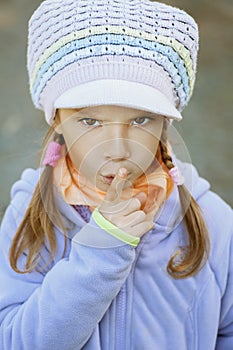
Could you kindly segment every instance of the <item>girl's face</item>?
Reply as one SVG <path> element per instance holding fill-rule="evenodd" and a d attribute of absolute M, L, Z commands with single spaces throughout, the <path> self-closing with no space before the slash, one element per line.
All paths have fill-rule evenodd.
<path fill-rule="evenodd" d="M 59 123 L 56 128 L 57 133 L 62 133 L 71 159 L 77 170 L 90 181 L 100 190 L 107 191 L 112 179 L 110 175 L 114 176 L 120 167 L 125 167 L 128 171 L 128 178 L 127 187 L 137 179 L 141 175 L 152 168 L 155 161 L 155 156 L 162 131 L 164 117 L 152 113 L 114 105 L 106 105 L 77 109 L 59 109 Z"/>

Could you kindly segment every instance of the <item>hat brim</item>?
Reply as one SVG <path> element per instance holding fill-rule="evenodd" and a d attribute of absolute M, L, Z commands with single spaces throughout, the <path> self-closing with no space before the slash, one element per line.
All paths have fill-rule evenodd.
<path fill-rule="evenodd" d="M 115 105 L 143 110 L 164 116 L 178 121 L 182 119 L 182 115 L 180 113 L 164 94 L 158 90 L 149 86 L 135 82 L 130 82 L 125 80 L 107 79 L 97 80 L 76 86 L 65 91 L 62 95 L 58 97 L 54 103 L 54 109 L 63 108 L 78 108 L 102 105 Z"/>

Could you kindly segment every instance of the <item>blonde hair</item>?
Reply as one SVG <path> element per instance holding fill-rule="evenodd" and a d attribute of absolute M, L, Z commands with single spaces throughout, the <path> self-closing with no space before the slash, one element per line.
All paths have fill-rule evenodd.
<path fill-rule="evenodd" d="M 66 246 L 66 232 L 59 213 L 55 203 L 52 182 L 52 167 L 47 165 L 44 170 L 36 187 L 30 203 L 22 221 L 13 239 L 10 250 L 9 256 L 12 269 L 19 273 L 27 273 L 38 267 L 39 263 L 39 253 L 46 240 L 49 244 L 50 254 L 50 260 L 48 264 L 53 260 L 57 250 L 57 245 L 54 227 L 55 225 L 61 228 L 63 232 L 65 242 L 63 255 L 65 254 Z M 199 206 L 184 185 L 178 186 L 180 200 L 183 213 L 183 220 L 187 229 L 188 237 L 188 246 L 175 253 L 168 262 L 167 267 L 167 271 L 172 277 L 182 279 L 194 275 L 204 266 L 209 252 L 209 244 L 208 231 Z M 162 135 L 157 153 L 159 152 L 163 162 L 168 170 L 174 167 L 171 156 L 169 155 L 167 145 L 167 136 L 168 122 L 165 118 Z M 51 138 L 60 143 L 64 142 L 63 138 L 54 131 L 53 125 L 46 135 L 43 144 L 42 153 Z M 27 249 L 27 256 L 24 270 L 20 270 L 17 266 L 18 261 L 20 257 Z"/>
<path fill-rule="evenodd" d="M 169 261 L 167 267 L 168 273 L 175 278 L 185 278 L 196 274 L 204 265 L 208 258 L 210 246 L 209 235 L 207 227 L 200 207 L 188 190 L 185 185 L 179 185 L 178 188 L 180 201 L 183 214 L 183 220 L 187 230 L 189 242 L 188 246 L 183 247 L 172 256 Z M 167 169 L 169 170 L 174 167 L 171 156 L 169 155 L 167 146 L 168 142 L 167 130 L 169 122 L 165 120 L 163 131 L 159 145 L 162 159 Z"/>

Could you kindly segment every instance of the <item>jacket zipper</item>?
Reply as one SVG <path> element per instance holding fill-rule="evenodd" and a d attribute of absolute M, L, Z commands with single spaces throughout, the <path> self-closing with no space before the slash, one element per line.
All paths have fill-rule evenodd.
<path fill-rule="evenodd" d="M 125 317 L 127 311 L 126 308 L 127 289 L 126 285 L 128 278 L 126 281 L 119 292 L 118 297 L 117 303 L 116 308 L 117 306 L 116 319 L 116 325 L 115 332 L 116 336 L 115 341 L 115 350 L 123 350 L 125 349 L 124 345 L 124 338 L 126 327 L 127 327 Z M 136 256 L 135 255 L 135 260 L 132 266 L 132 268 L 130 274 L 131 275 L 133 274 L 137 260 L 137 258 L 140 252 L 142 243 L 142 239 L 141 241 L 135 250 Z"/>
<path fill-rule="evenodd" d="M 115 350 L 122 350 L 124 349 L 124 345 L 123 342 L 124 342 L 123 338 L 126 324 L 125 320 L 126 304 L 126 285 L 124 284 L 121 289 L 118 295 L 118 301 L 116 317 L 116 333 Z"/>

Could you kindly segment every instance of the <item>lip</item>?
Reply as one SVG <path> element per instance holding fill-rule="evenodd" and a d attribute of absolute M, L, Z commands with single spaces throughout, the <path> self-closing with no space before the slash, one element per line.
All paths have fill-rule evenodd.
<path fill-rule="evenodd" d="M 104 174 L 106 175 L 102 174 L 103 177 L 115 177 L 116 174 L 112 173 L 108 174 Z"/>
<path fill-rule="evenodd" d="M 110 174 L 106 176 L 103 176 L 102 174 L 102 176 L 104 183 L 108 184 L 112 184 L 111 183 L 113 180 L 115 176 L 114 174 Z"/>
<path fill-rule="evenodd" d="M 117 172 L 116 173 L 102 174 L 101 175 L 101 176 L 106 177 L 115 177 Z M 129 176 L 131 173 L 132 172 L 128 172 L 127 175 Z"/>
<path fill-rule="evenodd" d="M 103 179 L 104 183 L 108 184 L 112 184 L 111 183 L 116 175 L 117 174 L 111 173 L 109 174 L 103 175 L 103 174 L 101 175 Z M 128 176 L 131 174 L 129 171 Z"/>

